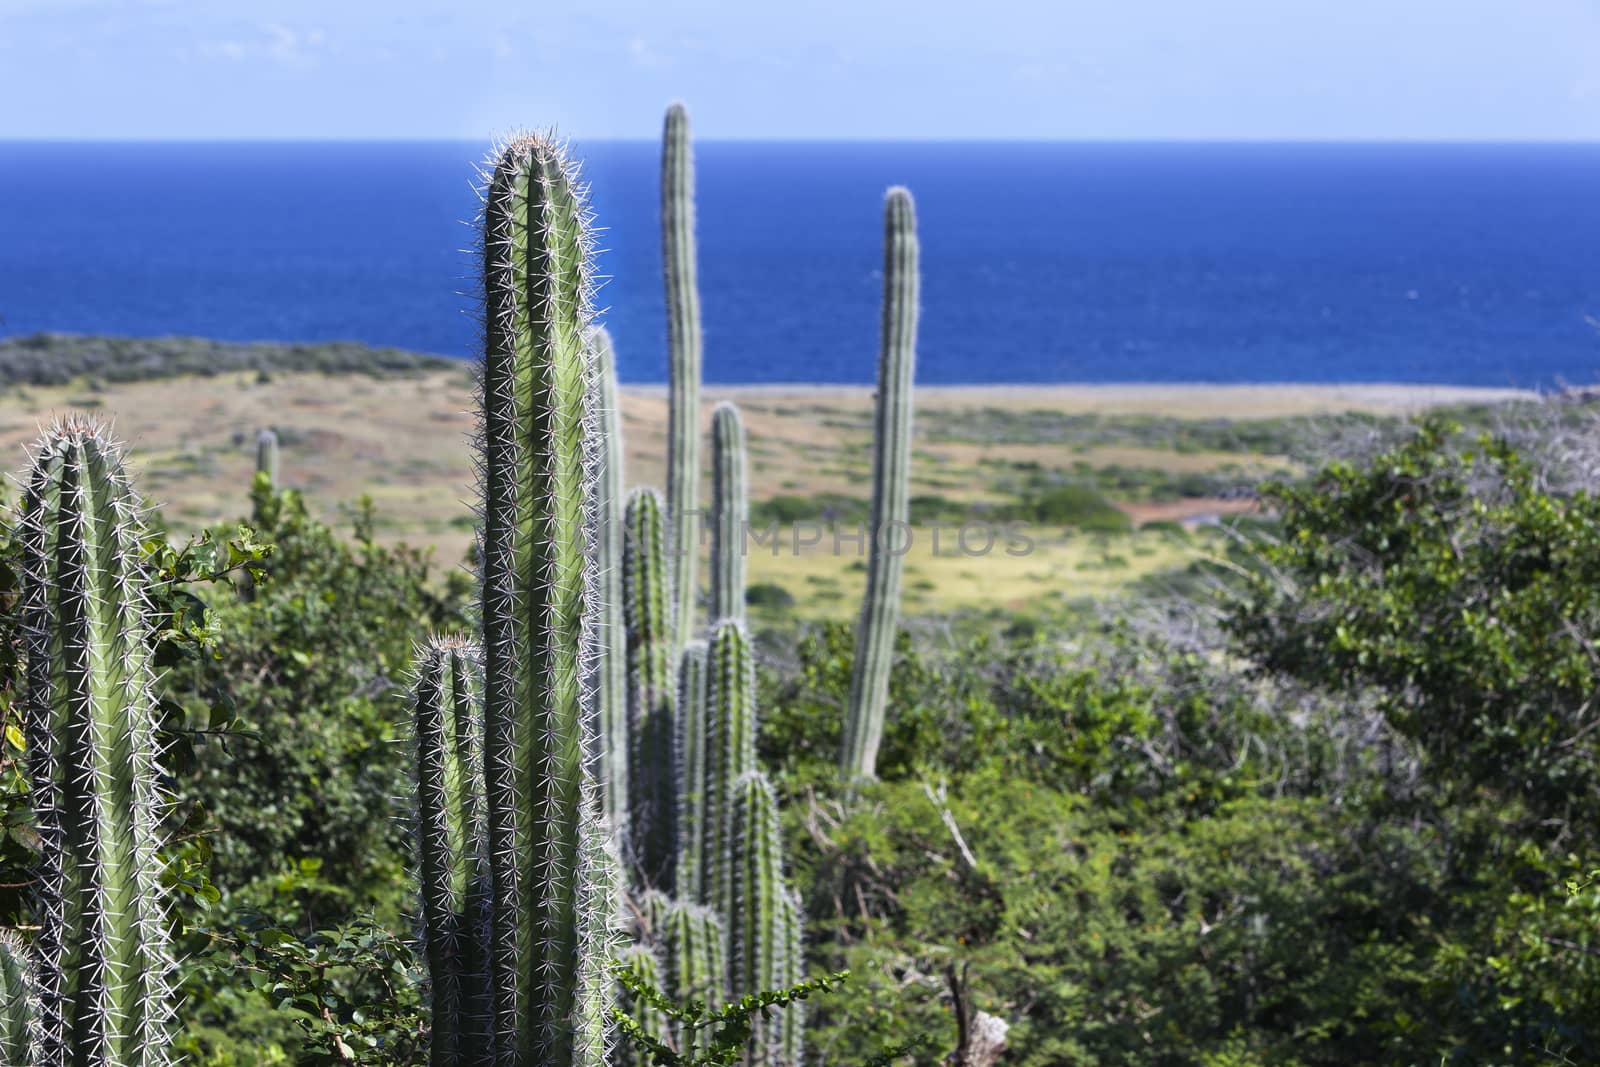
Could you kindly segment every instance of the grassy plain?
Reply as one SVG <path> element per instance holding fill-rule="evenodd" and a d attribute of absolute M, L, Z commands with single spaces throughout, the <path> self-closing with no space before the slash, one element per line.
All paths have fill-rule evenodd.
<path fill-rule="evenodd" d="M 917 523 L 907 561 L 906 594 L 912 612 L 977 607 L 1017 609 L 1044 601 L 1104 595 L 1214 549 L 1216 517 L 1255 507 L 1243 490 L 1257 478 L 1295 467 L 1294 445 L 1324 421 L 1360 415 L 1382 420 L 1433 405 L 1487 402 L 1517 395 L 1512 391 L 1373 385 L 1352 386 L 1081 385 L 919 389 L 913 493 L 930 519 L 945 522 L 936 554 L 930 524 Z M 464 365 L 391 375 L 235 372 L 105 384 L 13 386 L 0 395 L 0 442 L 19 469 L 24 447 L 52 413 L 86 409 L 111 419 L 131 448 L 141 488 L 179 531 L 244 515 L 258 427 L 271 426 L 281 435 L 283 483 L 304 490 L 318 511 L 333 518 L 341 505 L 367 494 L 377 507 L 381 538 L 435 546 L 441 566 L 457 565 L 471 543 L 472 382 Z M 736 400 L 745 416 L 751 452 L 751 496 L 763 516 L 799 517 L 800 526 L 781 525 L 779 546 L 751 545 L 750 582 L 781 585 L 801 616 L 845 615 L 855 610 L 865 559 L 855 543 L 808 524 L 836 519 L 852 532 L 870 488 L 871 389 L 858 387 L 708 387 L 706 415 L 717 400 Z M 628 483 L 646 486 L 663 482 L 666 397 L 661 387 L 639 386 L 622 391 Z M 1029 504 L 1057 485 L 1094 486 L 1129 519 L 1136 532 L 1082 532 L 1055 520 L 1029 521 Z M 1021 514 L 1014 541 L 1000 534 L 987 552 L 984 533 L 969 531 L 963 552 L 956 531 L 962 522 L 991 522 Z"/>

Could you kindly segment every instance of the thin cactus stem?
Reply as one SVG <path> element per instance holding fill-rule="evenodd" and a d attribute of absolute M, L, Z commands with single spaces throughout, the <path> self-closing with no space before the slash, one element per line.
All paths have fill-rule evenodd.
<path fill-rule="evenodd" d="M 430 974 L 432 1027 L 429 1062 L 436 1067 L 463 1067 L 492 1064 L 489 1041 L 491 1012 L 488 984 L 488 859 L 482 852 L 484 809 L 482 767 L 482 724 L 479 649 L 460 638 L 435 638 L 419 648 L 411 701 L 416 773 L 416 831 L 423 948 Z"/>
<path fill-rule="evenodd" d="M 275 431 L 269 428 L 258 430 L 256 445 L 256 475 L 265 475 L 269 485 L 275 487 L 280 486 L 279 473 L 279 438 Z"/>
<path fill-rule="evenodd" d="M 499 152 L 488 180 L 483 221 L 485 357 L 481 378 L 482 593 L 487 841 L 491 881 L 491 979 L 496 1063 L 502 1067 L 600 1067 L 605 1058 L 611 899 L 596 790 L 587 759 L 595 744 L 588 736 L 598 637 L 595 502 L 599 444 L 596 356 L 589 342 L 592 250 L 585 193 L 563 145 L 546 135 L 517 137 Z"/>
<path fill-rule="evenodd" d="M 918 244 L 912 198 L 907 190 L 897 187 L 888 191 L 885 208 L 885 245 L 882 332 L 874 426 L 873 485 L 870 518 L 871 543 L 865 591 L 858 629 L 841 760 L 844 774 L 857 779 L 873 778 L 884 722 L 895 643 L 904 552 L 909 534 L 909 475 L 913 404 L 912 395 L 918 313 Z"/>
<path fill-rule="evenodd" d="M 623 477 L 624 455 L 614 350 L 607 330 L 598 327 L 591 336 L 599 361 L 599 402 L 603 435 L 597 505 L 599 527 L 600 635 L 602 646 L 597 682 L 596 761 L 608 831 L 620 840 L 628 827 L 628 773 L 627 634 L 625 622 L 622 559 L 623 533 Z"/>
<path fill-rule="evenodd" d="M 707 672 L 708 645 L 702 641 L 694 641 L 685 648 L 679 663 L 675 746 L 675 765 L 677 769 L 676 825 L 678 830 L 678 843 L 675 869 L 676 895 L 687 901 L 699 901 L 704 891 L 707 828 L 705 794 L 707 777 L 707 741 L 709 726 Z"/>
<path fill-rule="evenodd" d="M 746 575 L 745 533 L 748 515 L 745 433 L 737 406 L 724 402 L 714 409 L 712 420 L 711 589 L 711 618 L 744 618 Z"/>
<path fill-rule="evenodd" d="M 669 427 L 667 489 L 668 516 L 671 523 L 668 546 L 673 562 L 674 605 L 673 609 L 674 643 L 680 649 L 693 636 L 697 595 L 700 402 L 701 356 L 702 351 L 695 230 L 694 174 L 688 115 L 682 104 L 672 104 L 665 116 L 661 168 L 661 205 L 663 261 L 669 332 Z"/>
<path fill-rule="evenodd" d="M 675 767 L 675 661 L 671 617 L 671 589 L 665 551 L 665 532 L 660 497 L 652 490 L 636 490 L 629 498 L 624 517 L 623 577 L 627 638 L 630 751 L 630 823 L 628 852 L 641 885 L 670 889 L 678 842 L 675 821 L 677 778 Z"/>
<path fill-rule="evenodd" d="M 737 842 L 732 823 L 731 797 L 735 781 L 755 769 L 755 689 L 753 659 L 747 630 L 737 620 L 725 620 L 716 625 L 708 651 L 707 685 L 710 720 L 705 798 L 705 823 L 714 838 L 706 843 L 705 897 L 701 903 L 708 903 L 725 918 L 730 915 L 733 880 L 732 855 Z"/>
<path fill-rule="evenodd" d="M 31 957 L 23 940 L 12 931 L 0 931 L 0 1062 L 15 1067 L 27 1067 L 34 1062 L 32 1058 L 38 1014 L 38 1004 L 31 968 Z"/>
<path fill-rule="evenodd" d="M 21 509 L 23 557 L 22 631 L 26 662 L 25 718 L 31 790 L 41 851 L 35 971 L 39 1001 L 38 1063 L 52 1066 L 93 1062 L 121 1067 L 152 1067 L 170 1062 L 173 1033 L 170 960 L 158 831 L 166 799 L 158 788 L 157 702 L 153 690 L 150 611 L 140 574 L 141 508 L 125 474 L 120 452 L 92 420 L 71 419 L 53 424 L 36 447 Z"/>

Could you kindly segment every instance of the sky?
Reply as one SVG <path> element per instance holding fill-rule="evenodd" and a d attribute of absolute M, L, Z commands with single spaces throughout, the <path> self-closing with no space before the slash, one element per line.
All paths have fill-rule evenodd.
<path fill-rule="evenodd" d="M 580 139 L 655 137 L 665 103 L 685 100 L 702 139 L 1035 139 L 1590 140 L 1600 138 L 1600 0 L 913 0 L 46 0 L 0 1 L 0 138 L 100 139 L 413 138 L 481 139 L 516 127 L 553 125 Z"/>

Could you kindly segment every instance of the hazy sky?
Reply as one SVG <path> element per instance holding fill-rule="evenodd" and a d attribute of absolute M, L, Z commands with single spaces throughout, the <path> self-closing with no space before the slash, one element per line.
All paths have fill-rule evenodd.
<path fill-rule="evenodd" d="M 0 138 L 484 137 L 516 125 L 551 125 L 580 138 L 653 137 L 665 102 L 685 99 L 702 137 L 1600 139 L 1600 0 L 963 0 L 311 0 L 0 0 Z"/>

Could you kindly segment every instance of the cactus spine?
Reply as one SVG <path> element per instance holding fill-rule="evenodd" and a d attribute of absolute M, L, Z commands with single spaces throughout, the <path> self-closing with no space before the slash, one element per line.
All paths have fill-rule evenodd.
<path fill-rule="evenodd" d="M 279 486 L 279 440 L 275 431 L 269 428 L 265 428 L 258 431 L 256 446 L 256 474 L 266 476 L 269 485 L 275 487 Z"/>
<path fill-rule="evenodd" d="M 22 629 L 26 660 L 26 731 L 32 794 L 41 846 L 35 973 L 39 1000 L 38 1063 L 51 1066 L 94 1062 L 114 1067 L 150 1067 L 168 1062 L 172 1037 L 170 963 L 158 843 L 163 797 L 157 787 L 156 701 L 152 689 L 149 609 L 139 576 L 140 506 L 125 475 L 120 452 L 93 421 L 73 419 L 53 424 L 35 450 L 22 507 L 24 575 Z"/>
<path fill-rule="evenodd" d="M 707 762 L 706 823 L 716 838 L 707 845 L 706 899 L 726 920 L 732 913 L 733 857 L 739 843 L 733 827 L 731 804 L 734 784 L 741 776 L 755 769 L 755 700 L 753 662 L 748 634 L 742 624 L 731 620 L 719 623 L 714 631 L 708 655 L 708 690 L 711 725 L 708 735 L 710 751 Z"/>
<path fill-rule="evenodd" d="M 668 516 L 672 525 L 668 545 L 673 561 L 673 604 L 674 646 L 681 648 L 693 634 L 696 603 L 697 526 L 699 491 L 699 400 L 701 369 L 701 329 L 697 278 L 693 160 L 686 109 L 674 103 L 665 116 L 661 170 L 661 204 L 663 259 L 669 330 L 669 431 L 667 485 Z"/>
<path fill-rule="evenodd" d="M 708 645 L 697 640 L 686 647 L 679 663 L 675 749 L 675 763 L 677 770 L 676 819 L 678 834 L 675 880 L 677 897 L 686 901 L 699 901 L 704 891 L 707 814 L 706 803 L 708 714 L 707 671 Z"/>
<path fill-rule="evenodd" d="M 729 402 L 717 405 L 712 417 L 713 477 L 711 515 L 711 613 L 714 620 L 744 617 L 746 576 L 745 535 L 748 513 L 745 433 L 737 407 Z"/>
<path fill-rule="evenodd" d="M 0 1063 L 24 1067 L 31 1064 L 38 1005 L 30 968 L 30 957 L 22 938 L 9 931 L 0 931 Z"/>
<path fill-rule="evenodd" d="M 419 649 L 412 698 L 416 763 L 417 843 L 419 884 L 421 889 L 423 945 L 431 981 L 432 1037 L 429 1060 L 436 1067 L 489 1064 L 488 910 L 486 857 L 481 852 L 484 812 L 482 766 L 482 718 L 479 691 L 479 652 L 474 646 L 455 637 L 432 640 Z"/>
<path fill-rule="evenodd" d="M 615 837 L 624 836 L 628 823 L 628 789 L 627 632 L 625 623 L 622 560 L 623 530 L 623 453 L 619 401 L 614 352 L 609 334 L 604 328 L 597 328 L 591 337 L 599 359 L 599 400 L 603 436 L 597 498 L 600 596 L 599 600 L 601 653 L 597 681 L 596 761 L 608 831 Z"/>
<path fill-rule="evenodd" d="M 884 721 L 895 641 L 905 536 L 909 519 L 908 487 L 912 421 L 912 393 L 918 312 L 918 244 L 912 198 L 907 190 L 897 187 L 888 191 L 885 207 L 884 281 L 878 385 L 874 424 L 873 489 L 871 507 L 871 545 L 866 586 L 858 629 L 841 763 L 845 774 L 858 778 L 873 778 Z"/>
<path fill-rule="evenodd" d="M 485 346 L 480 457 L 483 521 L 481 555 L 487 833 L 491 888 L 491 979 L 496 1063 L 502 1067 L 598 1067 L 604 1060 L 605 1015 L 611 984 L 605 973 L 610 905 L 594 783 L 588 771 L 591 675 L 596 646 L 598 566 L 588 549 L 593 540 L 598 448 L 595 357 L 589 339 L 591 241 L 585 195 L 563 146 L 544 135 L 515 138 L 499 152 L 489 179 L 484 211 Z"/>
<path fill-rule="evenodd" d="M 675 683 L 670 584 L 665 555 L 665 532 L 660 497 L 652 490 L 637 490 L 630 496 L 624 519 L 623 577 L 627 622 L 627 659 L 631 750 L 630 757 L 630 854 L 643 885 L 654 887 L 671 887 L 677 840 L 675 819 L 674 720 Z"/>

